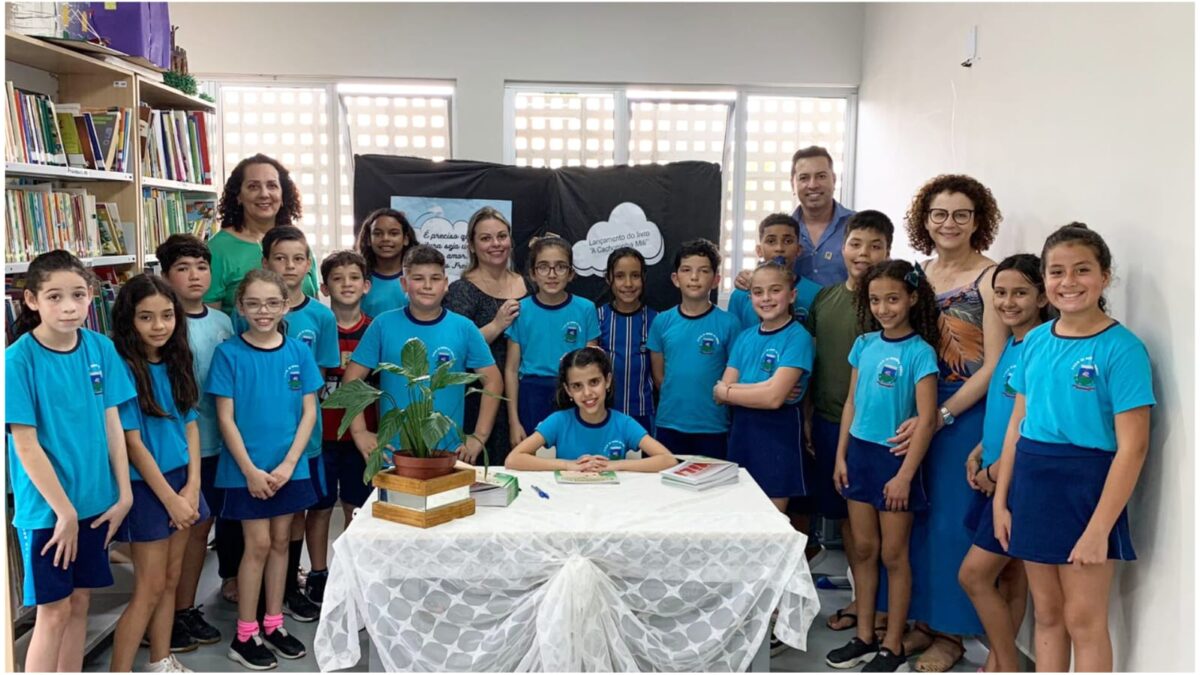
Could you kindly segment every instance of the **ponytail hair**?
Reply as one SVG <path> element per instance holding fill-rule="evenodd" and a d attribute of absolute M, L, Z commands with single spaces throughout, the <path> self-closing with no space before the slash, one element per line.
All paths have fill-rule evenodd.
<path fill-rule="evenodd" d="M 76 256 L 64 250 L 54 250 L 39 255 L 30 263 L 26 275 L 25 292 L 35 297 L 54 272 L 72 272 L 78 274 L 90 289 L 96 279 Z M 13 340 L 37 327 L 41 322 L 40 314 L 26 304 L 15 320 L 13 326 Z"/>
<path fill-rule="evenodd" d="M 871 267 L 859 286 L 856 299 L 859 329 L 863 333 L 881 330 L 881 326 L 870 311 L 869 288 L 872 281 L 883 278 L 891 279 L 901 282 L 908 291 L 917 295 L 916 303 L 910 308 L 909 320 L 915 332 L 937 351 L 941 341 L 941 334 L 939 326 L 940 316 L 935 293 L 920 266 L 903 260 L 885 260 Z"/>
<path fill-rule="evenodd" d="M 1102 273 L 1111 275 L 1112 269 L 1112 255 L 1108 246 L 1099 233 L 1088 228 L 1086 224 L 1079 222 L 1072 222 L 1061 227 L 1050 235 L 1045 241 L 1041 256 L 1041 273 L 1045 273 L 1047 253 L 1053 248 L 1065 244 L 1080 244 L 1092 249 L 1100 266 Z M 1107 313 L 1107 301 L 1102 295 L 1097 303 L 1102 312 Z"/>
<path fill-rule="evenodd" d="M 568 373 L 571 368 L 582 368 L 591 365 L 598 366 L 603 376 L 608 378 L 612 373 L 612 366 L 608 355 L 599 347 L 587 346 L 582 348 L 569 352 L 560 359 L 555 398 L 556 406 L 561 410 L 572 409 L 574 403 L 567 391 L 568 379 Z M 605 400 L 606 409 L 611 408 L 614 397 L 613 388 L 609 387 L 606 393 Z"/>

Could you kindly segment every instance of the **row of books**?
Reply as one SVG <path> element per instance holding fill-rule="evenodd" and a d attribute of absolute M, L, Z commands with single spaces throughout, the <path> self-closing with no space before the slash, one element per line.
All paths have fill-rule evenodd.
<path fill-rule="evenodd" d="M 130 173 L 134 158 L 131 150 L 136 118 L 131 108 L 85 109 L 74 103 L 55 103 L 46 95 L 15 88 L 9 80 L 6 84 L 7 99 L 6 112 L 6 161 Z"/>
<path fill-rule="evenodd" d="M 143 212 L 146 231 L 146 246 L 148 251 L 153 251 L 172 234 L 183 233 L 190 233 L 205 240 L 213 234 L 216 228 L 215 207 L 215 199 L 210 195 L 195 197 L 179 192 L 148 188 L 143 188 Z"/>
<path fill-rule="evenodd" d="M 6 239 L 5 262 L 21 262 L 31 260 L 38 255 L 56 249 L 64 249 L 82 257 L 126 254 L 127 250 L 122 231 L 119 211 L 116 202 L 98 202 L 96 197 L 82 188 L 57 188 L 49 183 L 6 187 Z"/>
<path fill-rule="evenodd" d="M 212 184 L 213 177 L 207 132 L 211 127 L 212 121 L 209 113 L 200 111 L 156 110 L 144 107 L 139 110 L 141 122 L 142 156 L 143 176 L 194 183 Z"/>

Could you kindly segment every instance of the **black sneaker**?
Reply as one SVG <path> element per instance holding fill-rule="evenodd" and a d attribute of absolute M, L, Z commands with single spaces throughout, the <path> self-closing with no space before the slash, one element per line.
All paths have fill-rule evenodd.
<path fill-rule="evenodd" d="M 219 630 L 205 620 L 200 606 L 179 610 L 175 614 L 173 633 L 182 631 L 189 635 L 197 643 L 206 645 L 220 642 L 221 634 Z"/>
<path fill-rule="evenodd" d="M 297 621 L 304 623 L 312 622 L 318 619 L 320 614 L 320 608 L 306 597 L 303 592 L 298 589 L 294 589 L 285 596 L 283 609 L 285 613 Z"/>
<path fill-rule="evenodd" d="M 227 654 L 228 658 L 252 670 L 267 670 L 276 668 L 278 663 L 275 657 L 267 647 L 259 635 L 255 635 L 245 642 L 239 641 L 235 636 Z"/>
<path fill-rule="evenodd" d="M 855 636 L 844 646 L 829 652 L 826 658 L 827 666 L 838 669 L 847 669 L 872 660 L 879 651 L 878 643 L 868 644 Z"/>
<path fill-rule="evenodd" d="M 196 649 L 200 643 L 192 637 L 188 630 L 180 628 L 177 614 L 172 630 L 169 649 L 171 653 L 180 653 L 192 651 Z M 149 648 L 150 644 L 149 637 L 144 635 L 140 643 L 141 647 Z"/>
<path fill-rule="evenodd" d="M 328 570 L 310 571 L 307 576 L 306 587 L 306 593 L 309 600 L 319 606 L 323 604 L 323 597 L 328 578 Z"/>
<path fill-rule="evenodd" d="M 907 657 L 903 654 L 895 654 L 886 648 L 881 648 L 872 660 L 864 666 L 861 672 L 895 672 L 902 666 L 906 665 Z"/>
<path fill-rule="evenodd" d="M 303 658 L 306 654 L 306 650 L 303 644 L 297 638 L 290 636 L 284 627 L 280 627 L 270 633 L 264 633 L 264 639 L 267 645 L 270 649 L 281 657 L 287 659 L 296 659 Z"/>

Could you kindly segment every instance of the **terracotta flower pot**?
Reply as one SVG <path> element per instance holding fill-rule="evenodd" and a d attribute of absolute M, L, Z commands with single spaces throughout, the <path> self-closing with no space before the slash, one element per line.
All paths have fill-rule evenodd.
<path fill-rule="evenodd" d="M 396 475 L 421 480 L 426 480 L 450 474 L 454 469 L 457 458 L 456 453 L 445 451 L 435 451 L 432 457 L 426 458 L 417 458 L 407 453 L 393 453 L 393 461 Z"/>

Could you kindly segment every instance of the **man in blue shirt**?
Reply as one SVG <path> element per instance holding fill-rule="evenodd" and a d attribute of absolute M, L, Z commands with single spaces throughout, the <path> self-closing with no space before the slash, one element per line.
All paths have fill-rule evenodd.
<path fill-rule="evenodd" d="M 846 281 L 848 275 L 841 253 L 845 230 L 845 223 L 854 212 L 841 205 L 833 198 L 836 182 L 832 157 L 824 147 L 810 146 L 796 151 L 792 157 L 791 180 L 794 193 L 800 204 L 791 216 L 799 224 L 802 252 L 796 262 L 795 270 L 798 276 L 812 280 L 822 287 Z"/>

